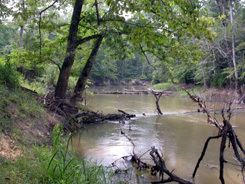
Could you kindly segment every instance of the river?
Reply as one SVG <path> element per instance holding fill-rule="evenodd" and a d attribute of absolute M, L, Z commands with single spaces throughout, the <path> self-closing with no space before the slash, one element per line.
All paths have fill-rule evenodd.
<path fill-rule="evenodd" d="M 131 121 L 125 123 L 114 123 L 110 122 L 98 124 L 85 125 L 87 126 L 72 138 L 72 147 L 76 153 L 89 159 L 106 166 L 110 165 L 113 161 L 123 156 L 128 155 L 132 152 L 132 146 L 126 138 L 121 133 L 121 129 L 129 136 L 130 136 L 136 145 L 136 151 L 139 155 L 143 153 L 153 146 L 160 150 L 163 155 L 168 167 L 174 170 L 176 174 L 187 179 L 191 179 L 191 175 L 202 150 L 205 141 L 208 136 L 217 135 L 217 129 L 207 124 L 205 115 L 196 112 L 197 106 L 188 98 L 170 96 L 161 98 L 160 102 L 162 111 L 165 113 L 162 117 L 156 114 L 154 98 L 150 95 L 96 95 L 88 98 L 87 103 L 88 107 L 96 111 L 101 111 L 105 113 L 114 112 L 121 109 L 127 112 L 136 114 L 137 118 Z M 204 159 L 198 171 L 195 181 L 198 184 L 213 184 L 220 183 L 218 179 L 219 171 L 218 167 L 219 155 L 219 144 L 220 140 L 214 140 L 210 144 Z M 243 143 L 245 142 L 245 112 L 237 112 L 233 117 L 231 121 L 237 132 L 238 136 Z M 225 166 L 225 175 L 226 183 L 231 184 L 242 184 L 242 177 L 238 167 L 227 164 Z M 236 163 L 230 150 L 228 148 L 225 156 L 227 160 Z M 214 109 L 222 105 L 213 103 L 209 106 Z M 144 160 L 149 161 L 147 154 Z M 140 183 L 147 183 L 145 179 Z M 194 113 L 184 113 L 190 111 Z M 141 115 L 145 112 L 146 116 Z M 132 180 L 131 183 L 137 183 Z"/>

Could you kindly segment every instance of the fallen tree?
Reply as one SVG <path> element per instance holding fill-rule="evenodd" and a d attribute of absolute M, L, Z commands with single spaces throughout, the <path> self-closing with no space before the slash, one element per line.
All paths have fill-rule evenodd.
<path fill-rule="evenodd" d="M 207 122 L 210 124 L 215 126 L 218 130 L 218 132 L 216 136 L 214 136 L 208 137 L 205 143 L 201 154 L 198 160 L 195 168 L 193 172 L 192 177 L 194 178 L 201 162 L 205 155 L 210 140 L 217 139 L 221 138 L 219 156 L 219 178 L 222 184 L 225 184 L 224 173 L 224 164 L 229 162 L 227 161 L 226 161 L 224 157 L 224 153 L 226 148 L 226 143 L 229 142 L 232 146 L 232 147 L 236 160 L 241 168 L 242 175 L 244 176 L 245 160 L 245 151 L 240 140 L 238 138 L 230 122 L 231 116 L 232 116 L 232 112 L 231 108 L 232 104 L 231 102 L 227 110 L 223 109 L 221 113 L 223 120 L 221 124 L 216 118 L 211 115 L 204 101 L 199 98 L 199 97 L 192 95 L 187 91 L 186 92 L 192 100 L 193 102 L 197 103 L 200 109 L 199 111 L 204 113 L 208 116 Z M 244 182 L 245 184 L 245 181 L 243 177 Z"/>
<path fill-rule="evenodd" d="M 185 90 L 186 92 L 193 101 L 198 104 L 199 107 L 198 111 L 206 114 L 208 123 L 214 126 L 218 129 L 218 133 L 214 136 L 208 137 L 205 143 L 200 156 L 193 171 L 192 178 L 194 179 L 199 168 L 200 164 L 203 159 L 205 155 L 210 141 L 214 139 L 221 139 L 220 143 L 219 158 L 219 177 L 221 184 L 225 184 L 224 171 L 224 167 L 226 163 L 232 163 L 226 160 L 224 155 L 227 147 L 226 143 L 230 143 L 233 151 L 235 160 L 239 163 L 237 164 L 241 169 L 244 184 L 245 182 L 244 172 L 245 164 L 245 151 L 243 147 L 241 142 L 235 132 L 230 122 L 232 114 L 231 108 L 232 104 L 231 102 L 226 110 L 224 107 L 221 113 L 223 119 L 221 123 L 213 116 L 211 114 L 204 101 L 198 97 L 190 94 L 189 92 Z M 122 131 L 121 130 L 121 134 L 125 136 L 132 145 L 133 149 L 130 161 L 135 164 L 137 169 L 142 170 L 150 169 L 152 175 L 159 175 L 161 181 L 151 182 L 154 183 L 163 183 L 176 182 L 182 184 L 192 184 L 195 182 L 189 181 L 174 174 L 172 170 L 171 172 L 167 167 L 164 160 L 155 147 L 153 147 L 145 153 L 149 152 L 154 165 L 152 165 L 142 161 L 141 156 L 138 156 L 135 152 L 135 148 L 136 146 L 131 138 Z M 122 158 L 124 159 L 130 157 L 128 156 Z M 165 180 L 164 175 L 168 176 Z M 116 165 L 113 162 L 112 165 Z"/>
<path fill-rule="evenodd" d="M 78 130 L 82 128 L 85 124 L 100 123 L 106 121 L 116 121 L 123 122 L 132 118 L 136 117 L 137 116 L 133 114 L 129 114 L 121 110 L 118 110 L 118 113 L 115 113 L 105 114 L 97 112 L 91 111 L 85 110 L 87 111 L 82 111 L 70 116 L 68 122 L 67 120 L 64 124 L 64 128 L 66 131 L 73 132 Z"/>
<path fill-rule="evenodd" d="M 46 108 L 50 111 L 54 112 L 55 113 L 65 118 L 64 123 L 63 121 L 65 131 L 72 132 L 76 131 L 82 128 L 85 124 L 98 123 L 106 121 L 118 121 L 122 122 L 130 119 L 136 117 L 136 115 L 127 113 L 125 111 L 118 109 L 118 113 L 114 113 L 104 114 L 99 112 L 95 112 L 91 110 L 82 110 L 75 106 L 69 103 L 69 101 L 63 100 L 57 100 L 52 93 L 49 93 L 43 97 L 40 97 L 38 100 L 43 103 Z"/>
<path fill-rule="evenodd" d="M 164 160 L 158 151 L 155 147 L 153 147 L 143 154 L 139 156 L 135 153 L 135 149 L 136 145 L 135 144 L 132 140 L 125 132 L 121 131 L 121 134 L 125 136 L 132 145 L 133 147 L 132 155 L 122 157 L 122 159 L 127 159 L 125 158 L 131 157 L 130 161 L 135 165 L 138 170 L 145 170 L 149 169 L 151 171 L 151 175 L 155 176 L 158 174 L 159 178 L 160 176 L 160 181 L 159 181 L 150 182 L 156 184 L 172 182 L 176 182 L 180 184 L 195 184 L 191 181 L 189 181 L 180 177 L 173 173 L 175 171 L 173 170 L 169 170 L 166 165 Z M 142 156 L 148 152 L 150 152 L 149 153 L 154 164 L 155 165 L 152 165 L 141 160 Z M 168 177 L 166 180 L 163 175 L 167 175 Z M 112 166 L 115 166 L 115 162 L 114 163 L 113 161 Z"/>

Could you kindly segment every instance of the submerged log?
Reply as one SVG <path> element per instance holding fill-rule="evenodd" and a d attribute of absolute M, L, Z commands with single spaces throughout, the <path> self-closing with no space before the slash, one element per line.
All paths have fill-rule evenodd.
<path fill-rule="evenodd" d="M 124 94 L 127 95 L 125 94 L 131 95 L 138 94 L 136 95 L 145 94 L 149 94 L 151 93 L 147 90 L 123 90 L 121 91 L 107 91 L 93 92 L 96 94 L 112 94 L 116 95 L 120 94 Z"/>
<path fill-rule="evenodd" d="M 100 123 L 106 121 L 121 121 L 128 120 L 137 116 L 134 114 L 129 114 L 121 110 L 117 110 L 119 111 L 119 113 L 115 113 L 105 114 L 97 112 L 91 111 L 85 111 L 79 112 L 76 114 L 70 117 L 70 120 L 65 123 L 65 130 L 68 131 L 73 132 L 78 130 L 84 126 L 86 124 Z"/>
<path fill-rule="evenodd" d="M 97 112 L 91 111 L 85 111 L 77 113 L 74 117 L 80 121 L 81 123 L 86 124 L 92 123 L 106 121 L 104 120 L 110 121 L 114 121 L 125 120 L 130 119 L 135 117 L 137 116 L 133 114 L 129 114 L 121 110 L 119 110 L 117 111 L 121 113 L 115 113 L 105 114 Z"/>

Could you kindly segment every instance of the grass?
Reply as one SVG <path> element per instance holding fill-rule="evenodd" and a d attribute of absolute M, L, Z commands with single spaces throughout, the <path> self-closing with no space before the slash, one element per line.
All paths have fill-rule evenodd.
<path fill-rule="evenodd" d="M 69 139 L 66 144 L 63 144 L 65 140 L 61 138 L 61 127 L 54 128 L 53 137 L 53 142 L 52 147 L 44 146 L 32 146 L 24 149 L 24 153 L 22 157 L 17 159 L 16 161 L 7 160 L 3 158 L 0 158 L 0 183 L 3 184 L 69 184 L 102 184 L 106 183 L 106 173 L 104 167 L 90 163 L 83 158 L 80 158 L 71 153 L 68 149 L 68 145 Z"/>
<path fill-rule="evenodd" d="M 157 83 L 159 84 L 154 84 L 153 87 L 155 90 L 166 90 L 174 86 L 174 84 L 170 83 Z"/>
<path fill-rule="evenodd" d="M 0 97 L 1 95 L 0 104 L 0 110 L 1 108 L 0 115 L 0 130 L 3 131 L 10 131 L 16 119 L 34 118 L 34 117 L 38 118 L 44 111 L 43 107 L 29 94 L 28 94 L 17 88 L 8 89 L 8 88 L 2 85 L 0 85 Z"/>
<path fill-rule="evenodd" d="M 14 145 L 21 149 L 23 155 L 12 160 L 0 156 L 0 184 L 81 184 L 101 184 L 107 183 L 106 178 L 108 178 L 108 173 L 102 166 L 94 164 L 73 154 L 68 148 L 68 140 L 65 140 L 62 135 L 61 127 L 55 128 L 52 134 L 52 146 L 41 143 L 37 145 L 35 142 L 27 141 L 35 139 L 35 134 L 39 134 L 40 131 L 49 131 L 45 129 L 40 129 L 47 126 L 47 117 L 43 117 L 47 114 L 41 104 L 36 101 L 34 97 L 18 88 L 9 88 L 0 84 L 0 97 L 1 95 L 0 104 L 0 137 L 3 132 L 7 132 L 14 141 Z M 48 142 L 49 137 L 44 137 L 47 141 Z"/>
<path fill-rule="evenodd" d="M 184 90 L 183 91 L 179 85 L 176 85 L 172 83 L 159 83 L 154 85 L 153 84 L 153 88 L 156 90 L 173 90 L 177 92 L 177 95 L 182 96 L 187 96 L 186 92 Z M 198 94 L 203 92 L 204 90 L 204 88 L 200 86 L 191 86 L 193 87 L 188 87 L 188 89 L 187 90 L 193 94 Z"/>

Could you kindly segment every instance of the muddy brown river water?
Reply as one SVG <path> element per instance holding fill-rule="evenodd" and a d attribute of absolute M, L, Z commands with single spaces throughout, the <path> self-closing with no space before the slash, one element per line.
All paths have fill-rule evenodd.
<path fill-rule="evenodd" d="M 120 123 L 110 122 L 98 124 L 86 125 L 86 128 L 73 137 L 72 142 L 72 147 L 76 153 L 98 163 L 108 166 L 115 160 L 123 156 L 128 155 L 132 152 L 132 146 L 125 137 L 121 135 L 121 129 L 128 134 L 132 139 L 136 145 L 136 152 L 140 154 L 143 153 L 153 146 L 159 149 L 164 156 L 168 167 L 175 170 L 175 173 L 187 179 L 191 179 L 191 175 L 204 144 L 207 137 L 217 134 L 217 129 L 211 126 L 206 123 L 206 116 L 200 113 L 196 113 L 197 105 L 192 102 L 189 98 L 177 97 L 162 97 L 160 102 L 162 111 L 164 112 L 164 116 L 157 116 L 155 109 L 154 98 L 150 95 L 96 95 L 88 98 L 87 102 L 89 107 L 95 110 L 105 112 L 103 113 L 116 112 L 118 108 L 130 113 L 135 113 L 137 118 L 124 124 Z M 195 181 L 198 184 L 213 184 L 220 183 L 218 179 L 219 170 L 218 168 L 219 154 L 219 139 L 210 143 L 207 153 L 198 171 Z M 231 122 L 235 129 L 241 141 L 245 144 L 245 110 L 234 114 Z M 239 184 L 243 183 L 240 168 L 226 163 L 225 168 L 225 175 L 226 183 L 231 184 Z M 226 159 L 236 164 L 232 152 L 228 149 L 225 155 Z M 220 108 L 222 104 L 214 104 L 209 104 L 212 109 Z M 130 183 L 147 183 L 147 180 L 136 181 L 132 179 Z M 146 155 L 145 160 L 150 161 Z M 143 112 L 147 116 L 142 116 Z M 193 113 L 184 113 L 190 111 Z"/>

